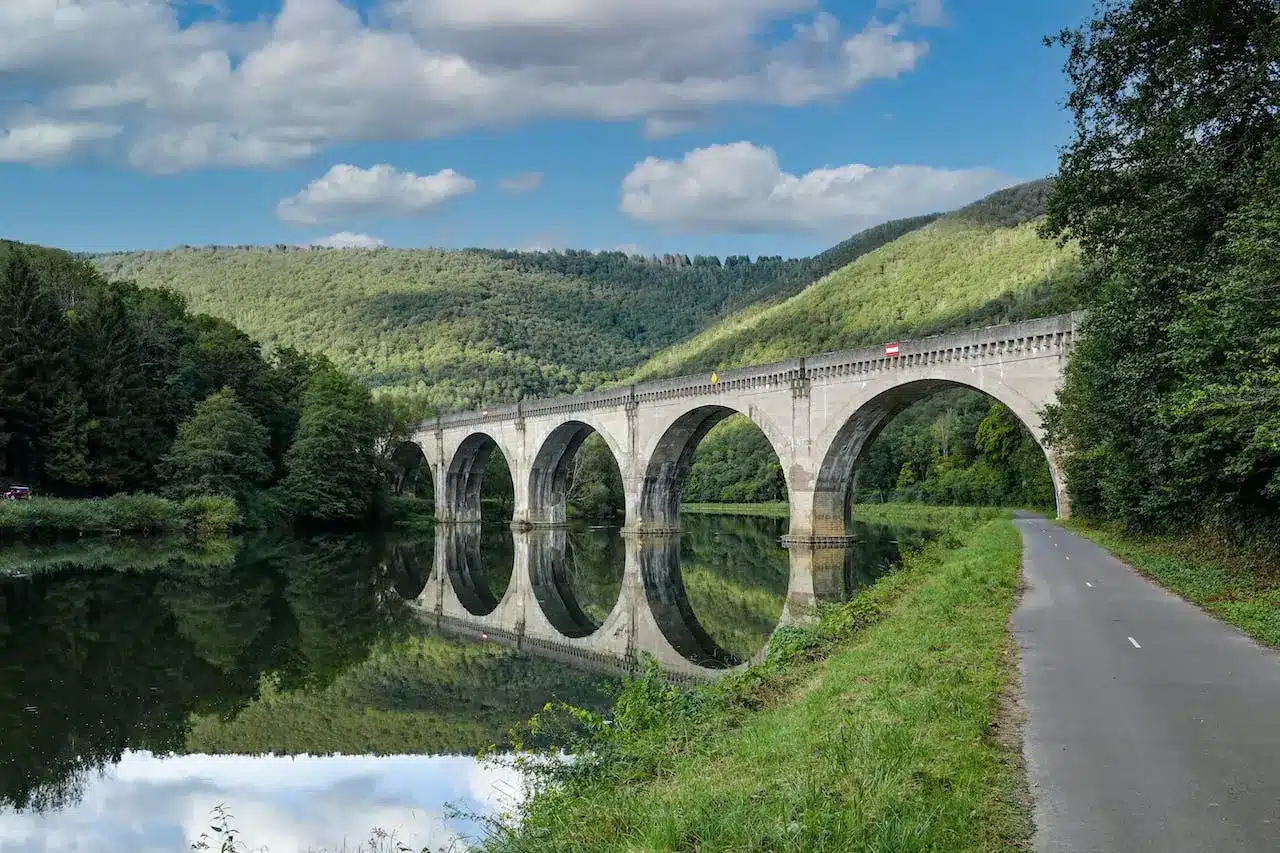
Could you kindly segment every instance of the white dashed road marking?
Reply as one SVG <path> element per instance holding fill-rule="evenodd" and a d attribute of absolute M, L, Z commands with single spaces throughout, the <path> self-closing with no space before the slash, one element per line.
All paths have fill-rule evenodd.
<path fill-rule="evenodd" d="M 1128 637 L 1129 642 L 1133 645 L 1133 647 L 1138 649 L 1142 648 L 1138 642 L 1137 642 L 1132 636 Z"/>

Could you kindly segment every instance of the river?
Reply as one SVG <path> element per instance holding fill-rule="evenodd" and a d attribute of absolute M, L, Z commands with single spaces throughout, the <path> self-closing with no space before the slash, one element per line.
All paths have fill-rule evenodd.
<path fill-rule="evenodd" d="M 483 603 L 501 598 L 513 572 L 513 532 L 501 526 L 485 530 L 466 559 L 437 548 L 432 532 L 277 539 L 263 535 L 196 554 L 166 542 L 101 540 L 0 550 L 0 851 L 177 851 L 190 849 L 224 806 L 248 848 L 280 852 L 355 849 L 378 827 L 412 849 L 438 849 L 482 831 L 476 816 L 513 808 L 522 796 L 521 776 L 510 765 L 473 758 L 552 700 L 604 710 L 614 677 L 487 642 L 444 634 L 423 618 L 416 600 L 438 567 Z M 689 515 L 679 545 L 679 571 L 687 610 L 720 649 L 742 661 L 761 651 L 783 610 L 789 572 L 781 519 Z M 574 526 L 560 539 L 559 594 L 572 600 L 585 630 L 605 620 L 621 591 L 626 547 L 617 529 Z M 847 597 L 898 562 L 901 542 L 919 541 L 921 533 L 859 524 L 859 545 L 848 553 L 841 596 Z M 437 552 L 451 565 L 435 567 Z"/>

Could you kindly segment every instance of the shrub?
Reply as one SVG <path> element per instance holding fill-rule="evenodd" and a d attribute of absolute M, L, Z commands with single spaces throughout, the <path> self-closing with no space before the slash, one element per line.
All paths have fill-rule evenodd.
<path fill-rule="evenodd" d="M 240 513 L 234 500 L 224 496 L 201 496 L 186 499 L 181 505 L 180 511 L 188 532 L 197 542 L 225 536 L 240 520 Z"/>

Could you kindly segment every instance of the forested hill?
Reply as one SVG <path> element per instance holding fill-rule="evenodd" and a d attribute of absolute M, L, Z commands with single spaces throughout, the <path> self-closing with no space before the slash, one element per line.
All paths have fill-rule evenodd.
<path fill-rule="evenodd" d="M 995 324 L 1064 312 L 1081 307 L 1078 252 L 1073 245 L 1062 246 L 1037 236 L 1037 222 L 1043 217 L 1049 182 L 1042 180 L 1010 188 L 912 231 L 872 251 L 865 252 L 790 298 L 748 307 L 656 355 L 633 374 L 639 380 L 770 361 L 898 339 Z"/>
<path fill-rule="evenodd" d="M 787 299 L 827 273 L 934 220 L 934 215 L 892 222 L 873 228 L 812 259 L 671 256 L 647 258 L 615 252 L 547 252 L 403 250 L 337 250 L 287 247 L 212 247 L 101 255 L 91 259 L 110 278 L 172 288 L 186 296 L 192 309 L 227 319 L 262 342 L 321 352 L 372 386 L 415 390 L 440 409 L 462 408 L 532 395 L 552 395 L 585 389 L 626 375 L 659 350 L 689 337 L 736 310 L 750 305 Z"/>

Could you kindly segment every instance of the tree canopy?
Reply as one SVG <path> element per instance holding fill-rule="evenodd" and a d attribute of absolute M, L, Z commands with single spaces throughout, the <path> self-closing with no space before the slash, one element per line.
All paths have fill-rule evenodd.
<path fill-rule="evenodd" d="M 1050 435 L 1062 454 L 1075 510 L 1088 516 L 1118 521 L 1135 530 L 1162 531 L 1205 524 L 1240 534 L 1276 526 L 1280 504 L 1275 478 L 1280 459 L 1276 373 L 1276 260 L 1277 147 L 1280 143 L 1280 5 L 1272 0 L 1134 0 L 1124 3 L 1106 0 L 1086 27 L 1064 30 L 1049 42 L 1066 48 L 1075 134 L 1061 156 L 1060 173 L 1049 198 L 1045 234 L 1079 242 L 1094 271 L 1089 280 L 1092 306 L 1057 405 L 1049 412 Z"/>

